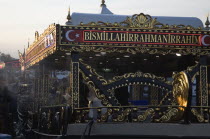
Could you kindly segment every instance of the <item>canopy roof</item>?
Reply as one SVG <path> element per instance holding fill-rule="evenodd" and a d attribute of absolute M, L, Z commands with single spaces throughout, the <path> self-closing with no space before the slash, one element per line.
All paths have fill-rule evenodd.
<path fill-rule="evenodd" d="M 106 14 L 99 14 L 81 13 L 72 13 L 71 18 L 72 16 L 72 24 L 76 26 L 77 25 L 79 25 L 82 21 L 85 24 L 87 24 L 91 22 L 97 22 L 99 21 L 107 23 L 107 22 L 110 23 L 121 22 L 125 21 L 127 17 L 133 17 L 130 15 L 124 15 Z M 193 17 L 176 17 L 158 16 L 152 16 L 152 18 L 156 18 L 159 22 L 163 24 L 174 25 L 180 25 L 180 24 L 184 25 L 188 25 L 192 26 L 196 28 L 200 27 L 203 28 L 203 24 L 201 20 L 199 18 Z"/>

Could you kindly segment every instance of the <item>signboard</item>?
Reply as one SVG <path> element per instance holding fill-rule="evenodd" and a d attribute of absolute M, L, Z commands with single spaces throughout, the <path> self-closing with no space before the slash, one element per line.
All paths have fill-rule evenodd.
<path fill-rule="evenodd" d="M 35 45 L 34 44 L 33 48 L 28 48 L 31 49 L 26 52 L 26 60 L 28 61 L 36 56 L 48 48 L 54 45 L 56 40 L 55 33 L 56 35 L 55 31 L 55 27 L 54 30 L 50 31 L 52 32 L 46 33 L 45 37 L 43 34 L 43 37 L 37 41 Z"/>
<path fill-rule="evenodd" d="M 45 47 L 47 48 L 51 46 L 55 43 L 55 32 L 53 32 L 51 33 L 45 37 Z"/>
<path fill-rule="evenodd" d="M 11 68 L 20 68 L 20 64 L 19 60 L 13 60 L 15 61 L 6 62 L 5 65 L 6 67 Z"/>
<path fill-rule="evenodd" d="M 142 44 L 143 45 L 161 45 L 194 46 L 210 46 L 210 35 L 207 35 L 200 31 L 185 31 L 163 30 L 153 30 L 135 29 L 131 29 L 109 28 L 105 28 L 83 27 L 77 27 L 61 26 L 61 31 L 60 38 L 61 36 L 60 45 L 100 45 L 100 46 L 113 44 L 114 45 L 124 46 L 129 44 L 133 46 L 134 45 L 138 46 Z"/>

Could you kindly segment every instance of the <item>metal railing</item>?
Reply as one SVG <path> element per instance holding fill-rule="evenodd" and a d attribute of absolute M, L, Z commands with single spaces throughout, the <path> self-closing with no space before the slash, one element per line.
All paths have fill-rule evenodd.
<path fill-rule="evenodd" d="M 64 135 L 67 129 L 67 125 L 74 123 L 74 124 L 79 123 L 88 123 L 93 120 L 98 123 L 140 123 L 138 124 L 145 123 L 173 123 L 175 124 L 180 123 L 209 123 L 209 119 L 210 107 L 206 106 L 195 106 L 189 107 L 188 112 L 186 107 L 172 105 L 152 106 L 123 106 L 101 107 L 91 107 L 77 108 L 73 110 L 73 114 L 69 106 L 61 106 L 57 106 L 41 107 L 39 112 L 38 123 L 38 128 L 37 132 L 46 134 L 59 135 Z M 186 114 L 188 122 L 186 122 Z"/>
<path fill-rule="evenodd" d="M 148 123 L 155 122 L 165 122 L 178 121 L 182 119 L 177 119 L 177 116 L 181 114 L 183 115 L 183 111 L 185 108 L 180 106 L 176 106 L 166 105 L 164 106 L 123 106 L 105 107 L 85 108 L 79 108 L 74 110 L 74 114 L 73 115 L 75 124 L 76 123 L 86 123 L 93 119 L 99 123 L 123 122 L 144 122 Z"/>

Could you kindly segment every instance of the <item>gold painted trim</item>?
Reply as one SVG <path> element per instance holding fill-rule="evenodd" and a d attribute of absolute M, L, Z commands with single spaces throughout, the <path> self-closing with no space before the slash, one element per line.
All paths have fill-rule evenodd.
<path fill-rule="evenodd" d="M 129 53 L 134 54 L 139 53 L 156 54 L 174 54 L 179 53 L 183 55 L 190 55 L 188 54 L 197 55 L 209 55 L 210 53 L 210 49 L 191 48 L 186 48 L 188 49 L 182 48 L 173 48 L 149 47 L 112 47 L 111 50 L 109 45 L 109 47 L 105 47 L 87 46 L 74 46 L 70 47 L 59 47 L 61 48 L 59 50 L 68 52 L 66 51 L 84 52 L 101 52 L 114 53 L 112 52 L 121 53 Z"/>

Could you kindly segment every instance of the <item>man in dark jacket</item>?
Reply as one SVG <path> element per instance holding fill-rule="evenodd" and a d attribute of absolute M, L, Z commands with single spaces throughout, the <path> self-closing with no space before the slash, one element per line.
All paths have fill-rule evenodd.
<path fill-rule="evenodd" d="M 9 118 L 8 120 L 9 115 L 8 114 L 9 110 L 9 106 L 10 98 L 8 94 L 9 91 L 8 90 L 6 86 L 5 85 L 5 81 L 0 81 L 0 133 L 7 133 L 9 132 L 8 128 L 9 130 Z"/>
<path fill-rule="evenodd" d="M 13 134 L 13 120 L 15 119 L 15 115 L 17 115 L 16 111 L 17 107 L 16 100 L 14 96 L 12 96 L 12 92 L 9 91 L 7 86 L 6 81 L 2 80 L 0 80 L 0 133 Z"/>

